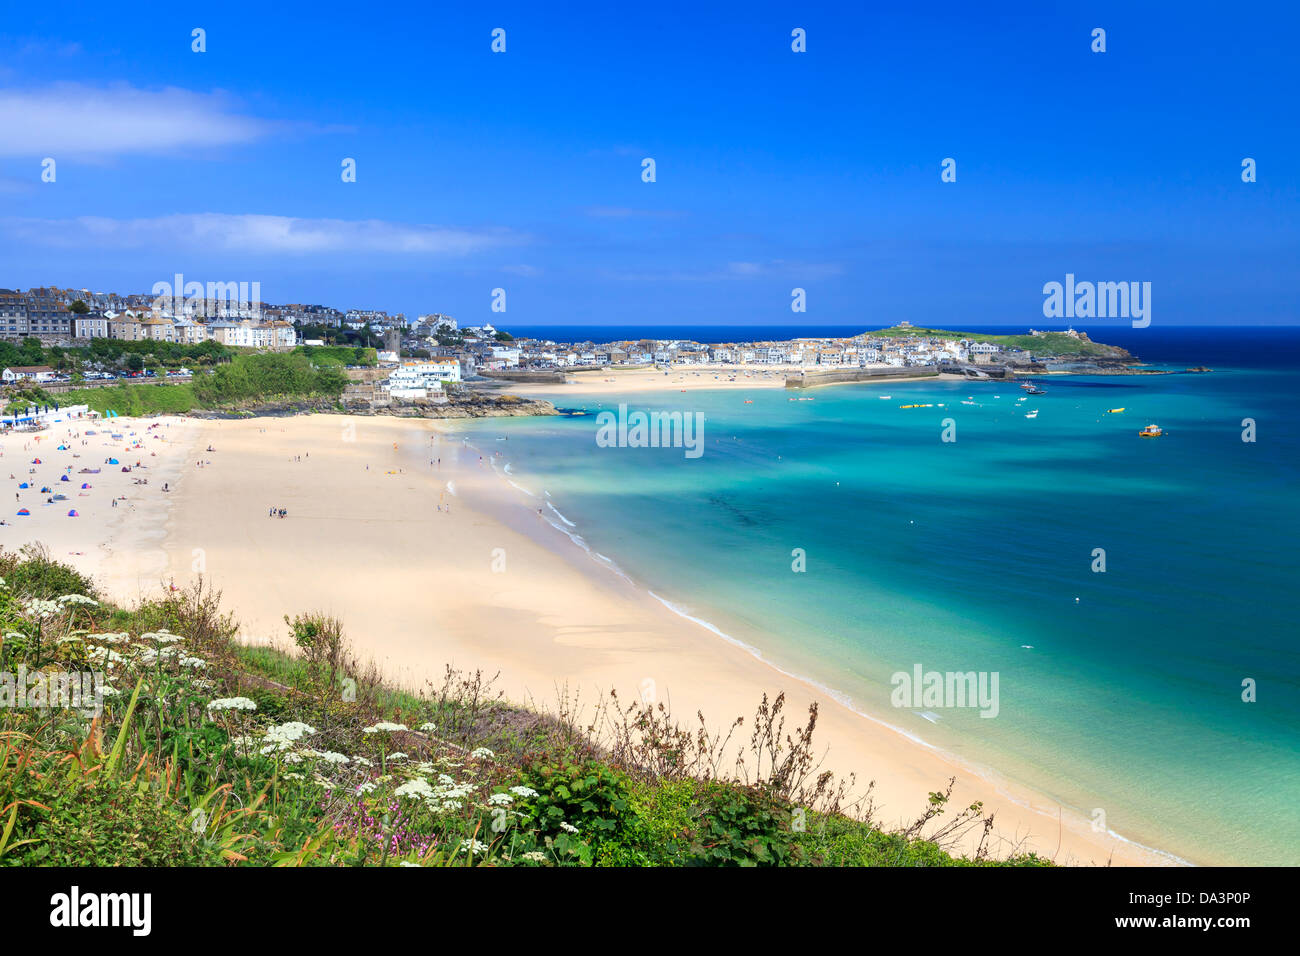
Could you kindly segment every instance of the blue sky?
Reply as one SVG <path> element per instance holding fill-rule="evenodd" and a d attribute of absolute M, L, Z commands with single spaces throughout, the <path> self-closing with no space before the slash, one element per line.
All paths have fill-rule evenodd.
<path fill-rule="evenodd" d="M 1151 281 L 1153 324 L 1300 324 L 1300 162 L 1294 4 L 1032 4 L 991 5 L 772 4 L 508 5 L 358 5 L 196 4 L 182 11 L 118 5 L 15 4 L 0 34 L 0 286 L 67 285 L 140 292 L 180 271 L 189 281 L 260 281 L 264 300 L 453 314 L 464 322 L 510 324 L 888 324 L 1044 325 L 1042 284 L 1073 273 L 1082 281 Z M 806 289 L 807 313 L 790 312 L 792 288 Z M 1258 182 L 1241 182 L 1242 158 L 1257 160 Z M 507 290 L 506 315 L 489 311 L 495 287 Z M 957 182 L 940 182 L 940 161 L 957 160 Z M 191 52 L 192 28 L 206 29 L 207 53 Z M 491 30 L 506 29 L 506 53 L 491 53 Z M 793 28 L 807 30 L 807 53 L 790 50 Z M 340 181 L 343 158 L 357 160 L 357 182 Z M 1106 53 L 1091 52 L 1093 28 L 1106 29 Z M 56 182 L 41 182 L 43 158 L 56 159 Z M 642 158 L 655 159 L 657 182 L 642 182 Z"/>

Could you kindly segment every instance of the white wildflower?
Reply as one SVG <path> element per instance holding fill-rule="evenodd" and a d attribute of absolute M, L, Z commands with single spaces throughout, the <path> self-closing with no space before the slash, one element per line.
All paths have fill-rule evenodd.
<path fill-rule="evenodd" d="M 245 697 L 233 697 L 229 698 L 221 698 L 210 701 L 207 706 L 207 710 L 241 710 L 254 711 L 258 708 L 255 702 Z"/>
<path fill-rule="evenodd" d="M 562 820 L 559 825 L 561 829 L 569 833 L 574 834 L 580 833 L 579 832 L 578 828 Z"/>
<path fill-rule="evenodd" d="M 423 799 L 431 799 L 435 797 L 433 789 L 425 779 L 416 778 L 399 787 L 394 791 L 397 797 L 407 797 Z"/>
<path fill-rule="evenodd" d="M 521 785 L 517 785 L 509 788 L 510 793 L 522 798 L 530 798 L 538 796 L 538 792 L 529 787 Z"/>
<path fill-rule="evenodd" d="M 470 754 L 470 758 L 481 759 L 490 759 L 495 756 L 493 751 L 485 747 L 480 747 L 473 750 Z"/>
<path fill-rule="evenodd" d="M 363 733 L 372 734 L 378 732 L 388 732 L 407 731 L 410 729 L 403 724 L 388 722 L 380 722 L 371 727 L 363 728 Z"/>
<path fill-rule="evenodd" d="M 488 803 L 495 806 L 508 806 L 513 803 L 513 797 L 507 793 L 494 793 L 488 797 Z"/>

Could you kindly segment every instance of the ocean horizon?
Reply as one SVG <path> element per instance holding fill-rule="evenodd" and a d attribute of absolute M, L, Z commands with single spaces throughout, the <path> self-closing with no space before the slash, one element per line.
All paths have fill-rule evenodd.
<path fill-rule="evenodd" d="M 1287 548 L 1300 526 L 1292 501 L 1300 433 L 1289 408 L 1296 384 L 1288 359 L 1300 341 L 1297 328 L 1096 330 L 1093 339 L 1125 347 L 1168 375 L 1040 376 L 1046 394 L 1027 398 L 1012 382 L 930 381 L 835 386 L 795 393 L 770 389 L 643 393 L 583 400 L 556 391 L 555 401 L 587 410 L 587 416 L 480 421 L 460 426 L 469 441 L 501 455 L 499 469 L 563 533 L 667 604 L 858 710 L 967 763 L 1045 794 L 1123 838 L 1199 864 L 1295 864 L 1300 823 L 1282 808 L 1300 784 L 1300 656 L 1290 638 L 1299 609 Z M 595 414 L 621 403 L 635 409 L 701 413 L 705 423 L 704 455 L 684 462 L 681 448 L 597 448 Z M 995 720 L 973 709 L 894 706 L 892 677 L 916 669 L 999 674 L 1000 702 Z M 1163 439 L 1143 442 L 1136 432 L 1152 422 L 1165 428 Z M 1258 440 L 1242 441 L 1243 419 L 1255 420 Z M 1211 366 L 1211 374 L 1181 374 L 1190 364 Z M 1252 682 L 1259 699 L 1243 701 L 1243 682 Z M 941 440 L 947 419 L 955 426 L 955 442 Z"/>

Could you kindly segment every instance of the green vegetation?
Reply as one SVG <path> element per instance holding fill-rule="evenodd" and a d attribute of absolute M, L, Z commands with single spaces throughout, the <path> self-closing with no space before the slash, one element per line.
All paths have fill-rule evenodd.
<path fill-rule="evenodd" d="M 927 809 L 910 828 L 888 832 L 870 820 L 869 802 L 847 803 L 847 788 L 819 770 L 812 743 L 817 709 L 794 731 L 787 731 L 782 698 L 763 700 L 747 730 L 748 744 L 730 744 L 741 720 L 724 733 L 678 725 L 662 705 L 621 706 L 612 696 L 579 725 L 574 702 L 562 697 L 553 716 L 512 705 L 492 690 L 492 679 L 451 670 L 416 694 L 387 685 L 352 656 L 340 621 L 314 612 L 287 618 L 284 648 L 250 648 L 236 643 L 236 622 L 220 607 L 220 595 L 200 582 L 128 609 L 103 604 L 85 578 L 35 548 L 0 555 L 0 675 L 27 670 L 27 687 L 0 680 L 0 865 L 324 865 L 671 866 L 869 865 L 892 866 L 1051 865 L 1032 854 L 993 862 L 980 839 L 969 858 L 951 852 L 963 834 L 989 834 L 980 806 L 951 808 L 948 791 L 932 793 Z M 57 674 L 92 671 L 107 675 L 101 707 L 57 695 Z"/>
<path fill-rule="evenodd" d="M 160 341 L 143 341 L 135 342 L 97 337 L 84 347 L 43 346 L 39 339 L 33 337 L 16 344 L 10 341 L 0 341 L 0 367 L 47 365 L 59 371 L 72 373 L 90 370 L 119 371 L 138 371 L 146 367 L 171 369 L 211 366 L 240 354 L 245 350 L 225 347 L 212 340 L 196 345 L 184 345 Z"/>
<path fill-rule="evenodd" d="M 206 407 L 229 405 L 242 402 L 294 397 L 338 397 L 347 385 L 347 375 L 336 365 L 315 366 L 308 356 L 294 353 L 284 354 L 268 353 L 238 356 L 231 362 L 218 366 L 211 375 L 194 379 L 193 386 L 195 398 Z"/>
<path fill-rule="evenodd" d="M 1001 345 L 1009 349 L 1020 349 L 1042 355 L 1107 358 L 1124 357 L 1127 353 L 1116 347 L 1077 338 L 1061 332 L 1049 332 L 1035 337 L 1027 334 L 1015 335 L 995 335 L 914 327 L 893 327 L 886 329 L 864 333 L 872 336 L 887 337 L 924 337 L 951 340 L 967 339 Z"/>
<path fill-rule="evenodd" d="M 218 366 L 210 373 L 197 374 L 192 382 L 171 384 L 134 384 L 123 381 L 111 386 L 78 388 L 54 395 L 38 387 L 10 390 L 4 409 L 6 414 L 20 412 L 31 404 L 67 406 L 85 404 L 102 414 L 111 409 L 121 415 L 182 414 L 196 410 L 238 406 L 245 403 L 298 398 L 337 398 L 348 384 L 346 375 L 339 365 L 327 364 L 317 368 L 304 354 L 238 354 L 233 360 Z"/>
<path fill-rule="evenodd" d="M 306 356 L 317 366 L 334 365 L 345 366 L 350 365 L 373 366 L 378 365 L 377 349 L 369 347 L 323 346 L 297 346 L 292 353 Z"/>

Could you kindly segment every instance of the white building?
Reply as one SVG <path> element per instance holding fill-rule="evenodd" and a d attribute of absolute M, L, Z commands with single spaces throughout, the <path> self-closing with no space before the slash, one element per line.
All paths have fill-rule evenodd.
<path fill-rule="evenodd" d="M 109 319 L 102 315 L 87 315 L 85 316 L 75 316 L 73 322 L 73 338 L 107 338 L 109 334 Z"/>
<path fill-rule="evenodd" d="M 443 394 L 442 380 L 439 376 L 441 369 L 429 363 L 408 363 L 393 371 L 384 386 L 392 398 L 407 399 L 417 399 L 440 398 Z"/>
<path fill-rule="evenodd" d="M 55 370 L 47 366 L 33 366 L 29 367 L 6 367 L 0 375 L 0 380 L 6 383 L 13 383 L 23 381 L 36 382 L 40 383 L 53 381 L 56 376 Z"/>

